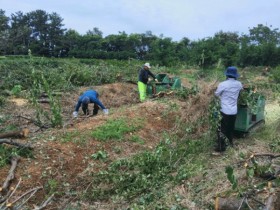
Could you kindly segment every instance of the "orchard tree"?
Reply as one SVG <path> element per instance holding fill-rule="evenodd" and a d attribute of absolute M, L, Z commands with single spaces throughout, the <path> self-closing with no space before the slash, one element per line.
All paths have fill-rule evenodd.
<path fill-rule="evenodd" d="M 152 42 L 150 52 L 148 56 L 148 60 L 152 60 L 160 65 L 167 66 L 177 65 L 179 63 L 179 59 L 177 55 L 176 54 L 176 45 L 172 40 L 171 38 L 158 38 Z"/>
<path fill-rule="evenodd" d="M 257 27 L 254 27 L 250 29 L 249 30 L 250 43 L 253 45 L 262 45 L 270 43 L 275 44 L 280 44 L 280 35 L 278 31 L 278 28 L 274 29 L 272 29 L 272 26 L 269 27 L 262 24 L 258 24 Z"/>
<path fill-rule="evenodd" d="M 9 33 L 8 35 L 9 23 L 9 18 L 5 15 L 5 11 L 1 9 L 0 10 L 0 54 L 6 54 L 7 50 L 8 41 Z"/>
<path fill-rule="evenodd" d="M 186 37 L 185 36 L 182 40 L 177 43 L 176 44 L 176 54 L 178 58 L 181 62 L 184 62 L 190 64 L 190 51 L 191 45 L 190 47 L 191 41 Z"/>
<path fill-rule="evenodd" d="M 48 42 L 49 50 L 50 55 L 53 56 L 57 57 L 61 52 L 63 49 L 62 43 L 63 39 L 64 32 L 67 30 L 63 28 L 64 24 L 62 24 L 63 20 L 57 13 L 52 13 L 48 15 L 48 33 L 46 41 Z"/>
<path fill-rule="evenodd" d="M 259 24 L 258 26 L 253 28 L 249 30 L 249 35 L 243 35 L 241 38 L 240 61 L 239 60 L 240 65 L 245 66 L 251 65 L 258 66 L 275 66 L 280 64 L 279 60 L 280 56 L 279 51 L 280 37 L 280 33 L 278 32 L 278 28 L 274 29 L 273 30 L 271 25 L 270 27 Z"/>
<path fill-rule="evenodd" d="M 96 27 L 94 27 L 93 30 L 88 30 L 86 33 L 86 35 L 96 35 L 102 38 L 103 34 L 103 32 Z"/>
<path fill-rule="evenodd" d="M 220 31 L 214 35 L 213 41 L 218 45 L 217 52 L 216 52 L 219 58 L 224 66 L 229 66 L 236 65 L 238 60 L 239 46 L 240 41 L 239 39 L 239 35 L 236 33 L 230 32 L 226 32 Z"/>

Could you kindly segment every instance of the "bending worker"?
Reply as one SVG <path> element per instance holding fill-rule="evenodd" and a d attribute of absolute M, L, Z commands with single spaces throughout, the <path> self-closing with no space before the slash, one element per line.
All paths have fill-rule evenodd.
<path fill-rule="evenodd" d="M 153 77 L 153 79 L 157 82 L 158 82 L 156 78 L 153 73 L 149 70 L 151 67 L 149 63 L 145 63 L 141 69 L 139 70 L 138 81 L 138 88 L 140 97 L 140 101 L 142 102 L 146 99 L 147 85 L 148 80 L 149 76 Z"/>
<path fill-rule="evenodd" d="M 218 130 L 218 134 L 217 141 L 218 139 L 218 144 L 216 148 L 216 152 L 222 152 L 226 150 L 227 145 L 226 140 L 228 140 L 230 146 L 233 146 L 233 135 L 235 124 L 237 113 L 237 105 L 239 94 L 243 87 L 240 81 L 236 79 L 240 76 L 237 72 L 237 68 L 232 66 L 227 68 L 225 74 L 226 76 L 226 80 L 220 83 L 215 91 L 215 95 L 220 98 L 221 110 L 220 110 L 222 117 Z"/>
<path fill-rule="evenodd" d="M 101 102 L 98 98 L 99 96 L 99 94 L 94 90 L 87 90 L 79 97 L 78 102 L 76 105 L 75 110 L 73 113 L 73 117 L 77 117 L 78 115 L 78 111 L 81 105 L 82 107 L 83 112 L 85 115 L 89 115 L 89 111 L 88 106 L 89 103 L 94 103 L 93 110 L 93 115 L 97 115 L 99 108 L 100 107 L 101 107 L 104 113 L 104 114 L 108 114 L 109 112 Z"/>

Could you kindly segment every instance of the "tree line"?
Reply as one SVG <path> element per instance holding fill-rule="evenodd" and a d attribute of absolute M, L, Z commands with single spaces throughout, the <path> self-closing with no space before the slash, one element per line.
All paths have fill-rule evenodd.
<path fill-rule="evenodd" d="M 243 67 L 248 66 L 277 66 L 280 62 L 280 35 L 278 28 L 274 29 L 270 26 L 259 24 L 253 28 L 249 28 L 248 34 L 243 34 L 239 35 L 238 32 L 226 32 L 220 31 L 215 33 L 213 37 L 208 37 L 198 40 L 191 40 L 185 36 L 179 41 L 174 41 L 170 38 L 162 36 L 156 36 L 150 31 L 139 34 L 135 33 L 129 34 L 121 32 L 103 37 L 103 33 L 97 27 L 87 31 L 85 35 L 79 34 L 76 30 L 64 28 L 63 19 L 59 14 L 55 13 L 48 14 L 46 11 L 40 10 L 31 11 L 25 14 L 21 11 L 14 13 L 9 17 L 5 15 L 5 11 L 0 8 L 0 55 L 27 55 L 31 53 L 36 56 L 53 57 L 65 57 L 124 60 L 133 59 L 149 61 L 164 66 L 178 65 L 180 64 L 198 66 L 205 68 L 214 66 L 220 64 L 225 66 L 234 65 Z"/>

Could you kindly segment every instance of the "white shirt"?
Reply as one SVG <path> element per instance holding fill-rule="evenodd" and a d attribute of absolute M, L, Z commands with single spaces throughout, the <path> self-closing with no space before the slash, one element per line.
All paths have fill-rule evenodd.
<path fill-rule="evenodd" d="M 243 87 L 240 81 L 236 80 L 233 78 L 228 78 L 228 79 L 224 81 L 219 84 L 217 90 L 215 91 L 215 95 L 219 97 L 221 101 L 221 111 L 225 114 L 229 115 L 233 115 L 237 114 L 237 104 L 239 93 L 240 91 Z"/>

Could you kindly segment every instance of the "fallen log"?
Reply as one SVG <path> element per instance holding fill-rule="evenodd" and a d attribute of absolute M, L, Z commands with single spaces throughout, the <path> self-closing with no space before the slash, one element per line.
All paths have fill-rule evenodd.
<path fill-rule="evenodd" d="M 41 129 L 47 129 L 51 127 L 51 125 L 47 125 L 46 123 L 46 125 L 42 124 L 39 122 L 35 120 L 24 116 L 19 115 L 16 117 L 22 118 L 29 121 L 40 128 Z"/>
<path fill-rule="evenodd" d="M 280 154 L 276 154 L 266 153 L 258 153 L 260 154 L 255 154 L 251 156 L 252 158 L 255 157 L 267 156 L 273 159 L 273 158 L 277 158 L 280 157 Z"/>
<path fill-rule="evenodd" d="M 47 98 L 40 98 L 42 99 L 38 99 L 37 102 L 40 103 L 50 103 L 50 100 Z"/>
<path fill-rule="evenodd" d="M 226 198 L 216 197 L 215 202 L 215 210 L 234 210 L 241 209 L 245 206 L 244 199 L 240 200 L 241 199 L 231 198 Z"/>
<path fill-rule="evenodd" d="M 11 167 L 9 171 L 8 175 L 1 188 L 0 187 L 0 192 L 5 194 L 7 192 L 10 185 L 10 182 L 14 179 L 15 175 L 14 174 L 16 173 L 14 173 L 18 163 L 18 161 L 21 159 L 17 156 L 13 156 L 11 159 Z"/>
<path fill-rule="evenodd" d="M 21 130 L 15 131 L 13 131 L 5 133 L 0 134 L 0 139 L 5 138 L 15 137 L 18 138 L 23 138 L 27 137 L 29 133 L 29 129 L 26 128 Z"/>
<path fill-rule="evenodd" d="M 54 92 L 50 94 L 53 96 L 61 96 L 64 94 L 61 92 Z M 48 94 L 44 92 L 45 93 L 43 93 L 39 96 L 42 98 L 47 98 L 50 96 Z"/>
<path fill-rule="evenodd" d="M 0 139 L 0 144 L 4 144 L 2 143 L 8 144 L 22 148 L 34 149 L 33 148 L 30 144 L 22 144 L 14 141 L 10 139 Z"/>

